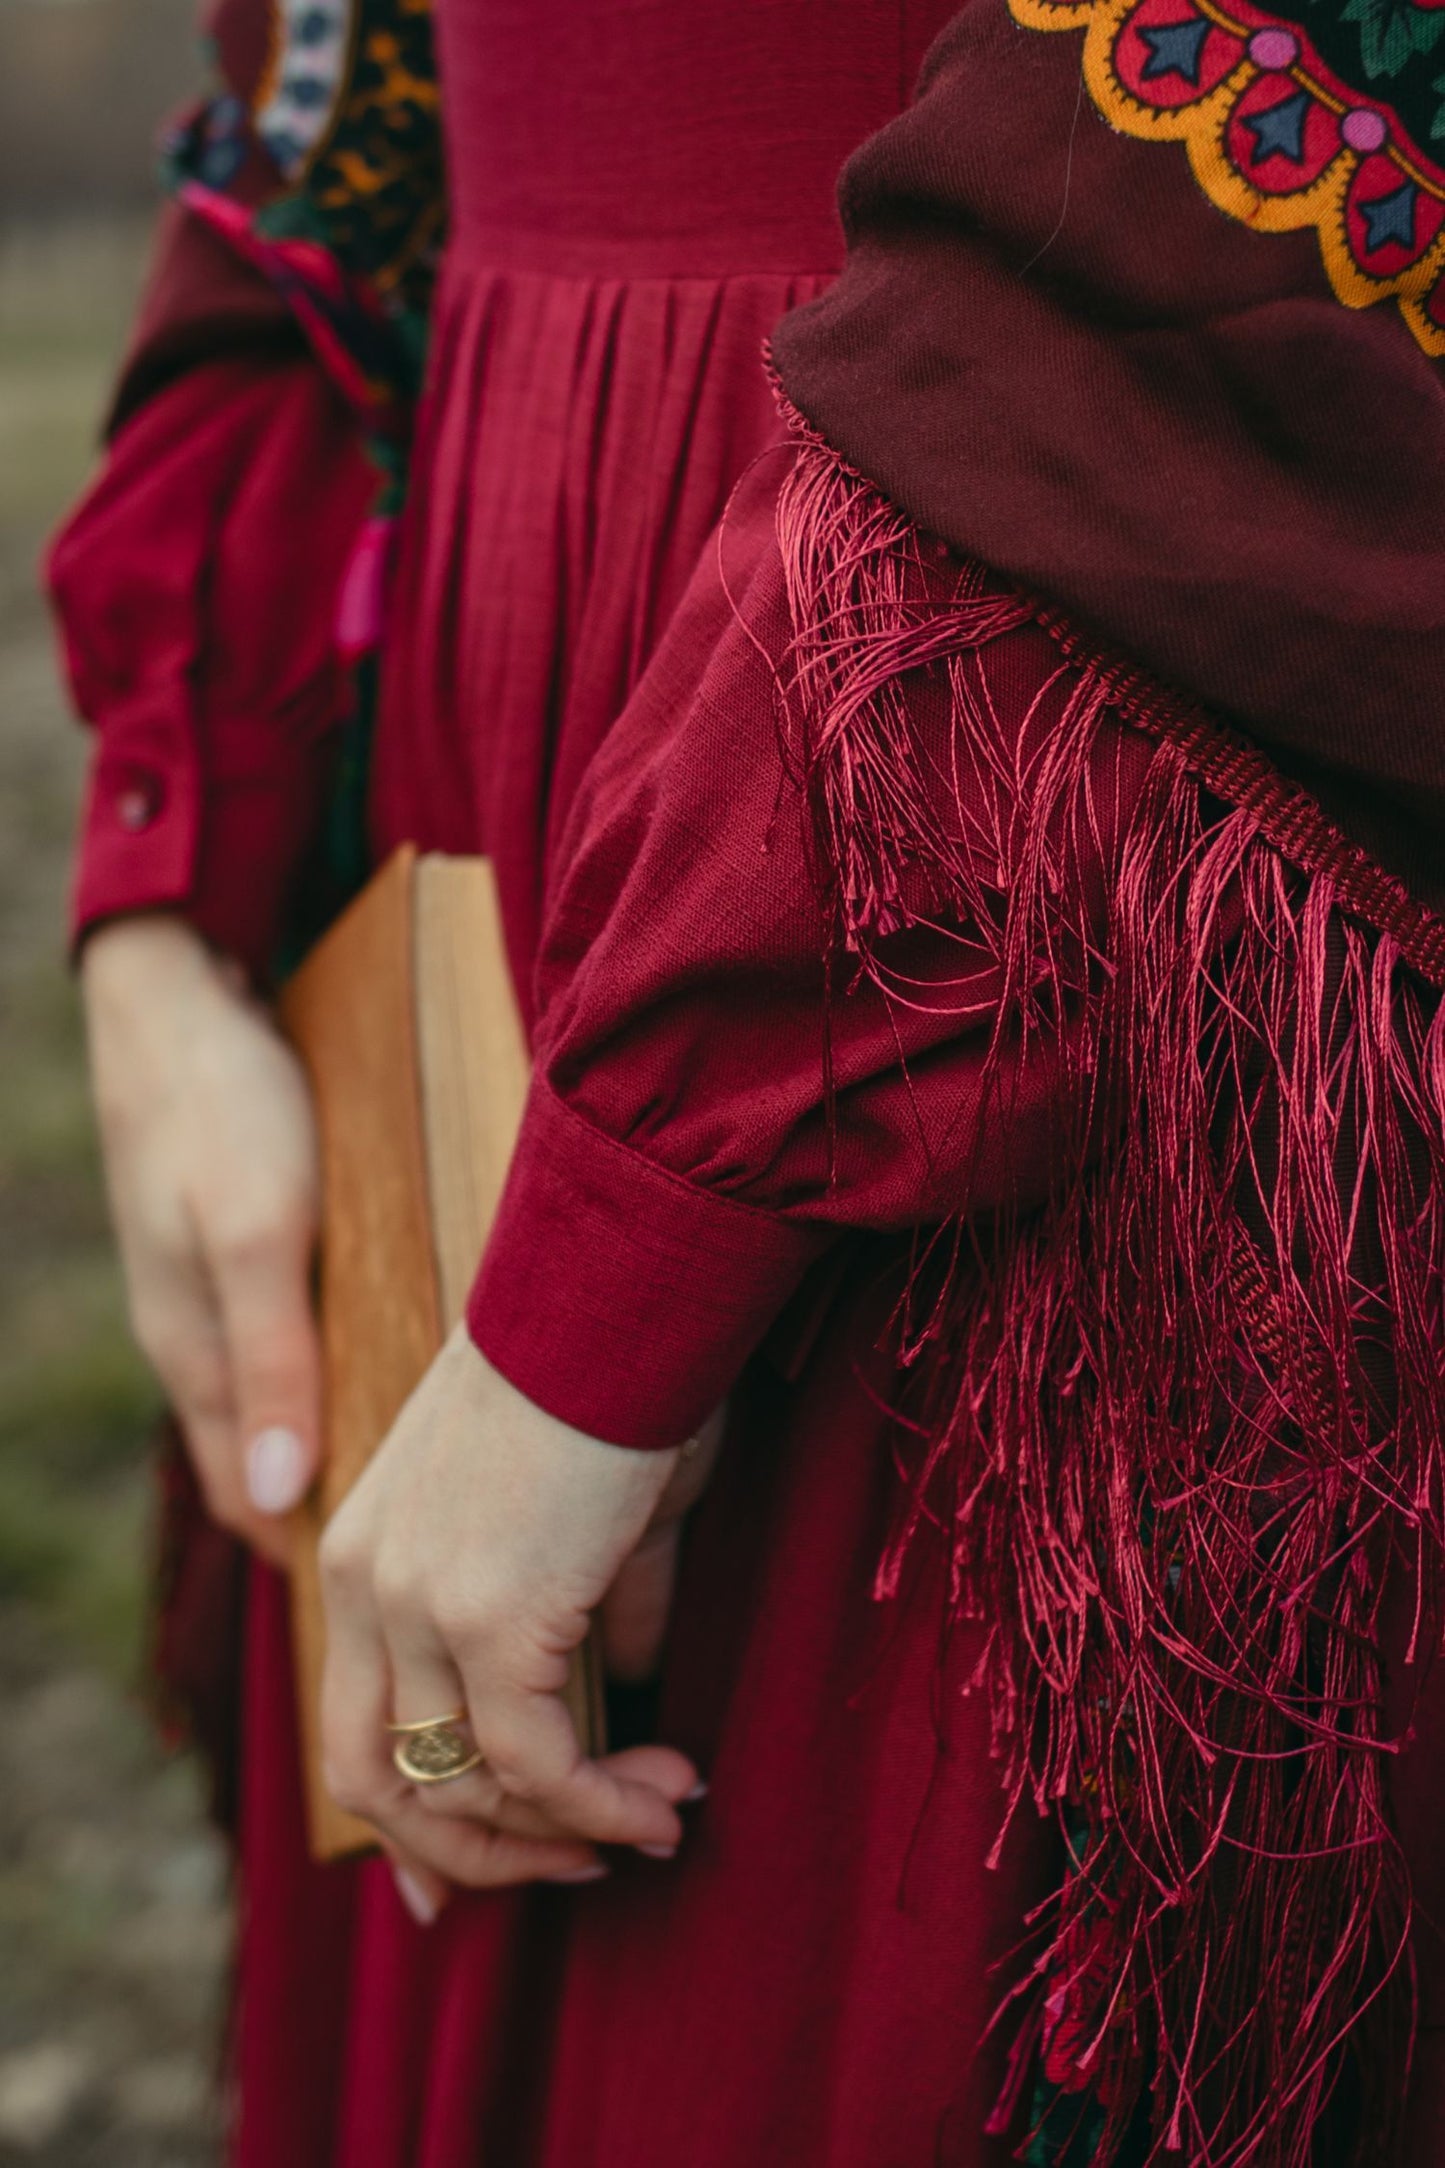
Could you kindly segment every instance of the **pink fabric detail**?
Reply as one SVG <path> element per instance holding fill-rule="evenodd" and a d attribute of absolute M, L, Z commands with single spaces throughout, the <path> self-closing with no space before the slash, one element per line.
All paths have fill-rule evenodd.
<path fill-rule="evenodd" d="M 1300 47 L 1298 38 L 1290 31 L 1277 27 L 1270 27 L 1256 31 L 1250 38 L 1248 48 L 1250 56 L 1259 67 L 1273 72 L 1291 68 L 1299 57 Z"/>
<path fill-rule="evenodd" d="M 1358 107 L 1346 113 L 1341 123 L 1341 134 L 1350 148 L 1363 155 L 1371 155 L 1380 151 L 1388 139 L 1389 129 L 1384 116 L 1372 108 Z"/>
<path fill-rule="evenodd" d="M 374 516 L 364 521 L 343 578 L 337 612 L 336 641 L 341 656 L 349 662 L 378 647 L 382 637 L 386 592 L 396 532 L 394 516 Z"/>

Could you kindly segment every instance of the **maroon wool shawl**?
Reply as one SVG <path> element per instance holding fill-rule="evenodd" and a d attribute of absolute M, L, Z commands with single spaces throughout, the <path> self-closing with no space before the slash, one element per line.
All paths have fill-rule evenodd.
<path fill-rule="evenodd" d="M 1020 29 L 1001 0 L 971 0 L 931 50 L 914 105 L 849 160 L 839 193 L 850 253 L 838 284 L 778 327 L 773 356 L 790 400 L 834 448 L 922 526 L 1041 595 L 1173 686 L 1272 746 L 1386 862 L 1425 893 L 1445 890 L 1445 368 L 1421 352 L 1393 305 L 1348 310 L 1333 299 L 1313 232 L 1258 236 L 1210 207 L 1178 145 L 1130 141 L 1107 128 L 1082 88 L 1079 37 Z"/>
<path fill-rule="evenodd" d="M 891 936 L 923 915 L 995 941 L 1006 988 L 996 1091 L 1007 1093 L 1010 1031 L 1061 1046 L 1071 1082 L 1050 1204 L 922 1232 L 905 1324 L 913 1382 L 899 1437 L 909 1496 L 883 1591 L 915 1542 L 948 1541 L 957 1607 L 991 1622 L 986 1682 L 1010 1798 L 1061 1816 L 1075 1860 L 1004 2013 L 1019 2022 L 1016 2096 L 1055 2118 L 1029 2160 L 1057 2161 L 1059 2102 L 1100 2127 L 1082 2160 L 1190 2168 L 1306 2168 L 1392 2160 L 1413 2042 L 1411 1889 L 1391 1823 L 1388 1765 L 1405 1738 L 1397 1665 L 1439 1645 L 1445 1538 L 1445 928 L 1422 901 L 1444 890 L 1445 740 L 1438 708 L 1445 592 L 1445 390 L 1393 307 L 1346 311 L 1329 294 L 1313 235 L 1255 236 L 1209 208 L 1178 149 L 1112 136 L 1081 93 L 1078 41 L 1015 28 L 1001 0 L 972 0 L 932 51 L 917 104 L 852 158 L 842 185 L 851 256 L 837 286 L 779 326 L 773 357 L 800 444 L 778 519 L 797 638 L 785 696 L 790 751 L 807 792 L 840 995 L 859 970 L 902 999 Z M 939 816 L 939 777 L 914 719 L 921 686 L 941 687 L 970 746 L 989 744 L 991 641 L 1029 615 L 1053 631 L 1073 689 L 1057 734 L 1027 777 L 1001 774 L 988 828 Z M 1103 826 L 1087 796 L 1092 736 L 1122 719 L 1154 740 L 1150 783 L 1108 868 L 1112 921 L 1101 943 L 1084 906 Z M 1017 603 L 1001 601 L 981 562 L 1018 582 Z"/>

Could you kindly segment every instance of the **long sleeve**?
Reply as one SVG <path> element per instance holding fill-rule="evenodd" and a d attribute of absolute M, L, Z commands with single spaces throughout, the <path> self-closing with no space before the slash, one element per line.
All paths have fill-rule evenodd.
<path fill-rule="evenodd" d="M 846 1229 L 898 1230 L 1019 1200 L 1047 1185 L 1062 1093 L 1075 1089 L 1067 1016 L 1053 1033 L 1026 1030 L 993 927 L 942 919 L 921 895 L 868 974 L 829 948 L 813 873 L 804 798 L 785 747 L 779 685 L 793 635 L 775 525 L 776 461 L 751 476 L 638 691 L 590 772 L 565 838 L 539 965 L 536 1076 L 510 1183 L 474 1292 L 469 1318 L 476 1343 L 529 1395 L 579 1427 L 633 1447 L 675 1444 L 707 1413 L 813 1261 Z M 988 743 L 962 757 L 937 683 L 919 672 L 913 713 L 937 787 L 936 820 L 977 853 L 992 847 L 1004 778 L 1026 774 L 1070 696 L 1074 676 L 1047 635 L 1023 614 L 987 646 Z M 1106 910 L 1106 858 L 1148 765 L 1144 741 L 1121 727 L 1101 734 L 1090 788 L 1099 833 L 1090 860 L 1091 905 Z"/>
<path fill-rule="evenodd" d="M 354 420 L 311 359 L 249 356 L 200 363 L 158 389 L 121 425 L 98 478 L 55 541 L 48 566 L 74 698 L 96 739 L 86 794 L 73 905 L 75 934 L 116 913 L 161 906 L 185 910 L 211 939 L 260 968 L 275 938 L 295 869 L 313 830 L 326 778 L 329 734 L 348 697 L 334 637 L 339 589 L 376 483 Z"/>
<path fill-rule="evenodd" d="M 218 944 L 262 970 L 284 922 L 288 893 L 312 840 L 326 786 L 330 741 L 351 697 L 336 638 L 340 594 L 380 479 L 363 450 L 365 424 L 350 387 L 318 352 L 296 285 L 257 247 L 253 223 L 289 186 L 253 111 L 272 58 L 274 24 L 268 0 L 209 0 L 205 23 L 218 74 L 217 94 L 173 125 L 171 154 L 180 194 L 164 211 L 113 404 L 101 473 L 54 541 L 47 568 L 76 706 L 95 734 L 75 880 L 73 933 L 118 913 L 158 907 L 183 910 Z"/>

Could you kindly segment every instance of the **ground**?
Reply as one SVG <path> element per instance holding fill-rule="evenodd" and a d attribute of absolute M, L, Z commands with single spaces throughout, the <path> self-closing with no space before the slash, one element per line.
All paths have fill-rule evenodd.
<path fill-rule="evenodd" d="M 63 890 L 84 739 L 67 717 L 32 568 L 43 534 L 86 473 L 105 388 L 133 295 L 142 239 L 134 223 L 0 230 L 0 2168 L 211 2168 L 218 2157 L 216 2088 L 228 1929 L 224 1857 L 204 1823 L 196 1771 L 159 1751 L 141 1704 L 149 1499 L 146 1442 L 157 1400 L 126 1336 L 85 1096 L 76 1001 L 63 956 Z"/>

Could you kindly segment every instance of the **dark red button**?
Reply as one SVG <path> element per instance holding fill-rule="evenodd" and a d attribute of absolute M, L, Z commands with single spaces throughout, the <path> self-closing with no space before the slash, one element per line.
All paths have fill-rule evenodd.
<path fill-rule="evenodd" d="M 160 812 L 163 800 L 163 793 L 159 782 L 153 778 L 128 782 L 118 793 L 116 799 L 116 813 L 121 826 L 131 832 L 139 832 L 151 825 Z"/>

